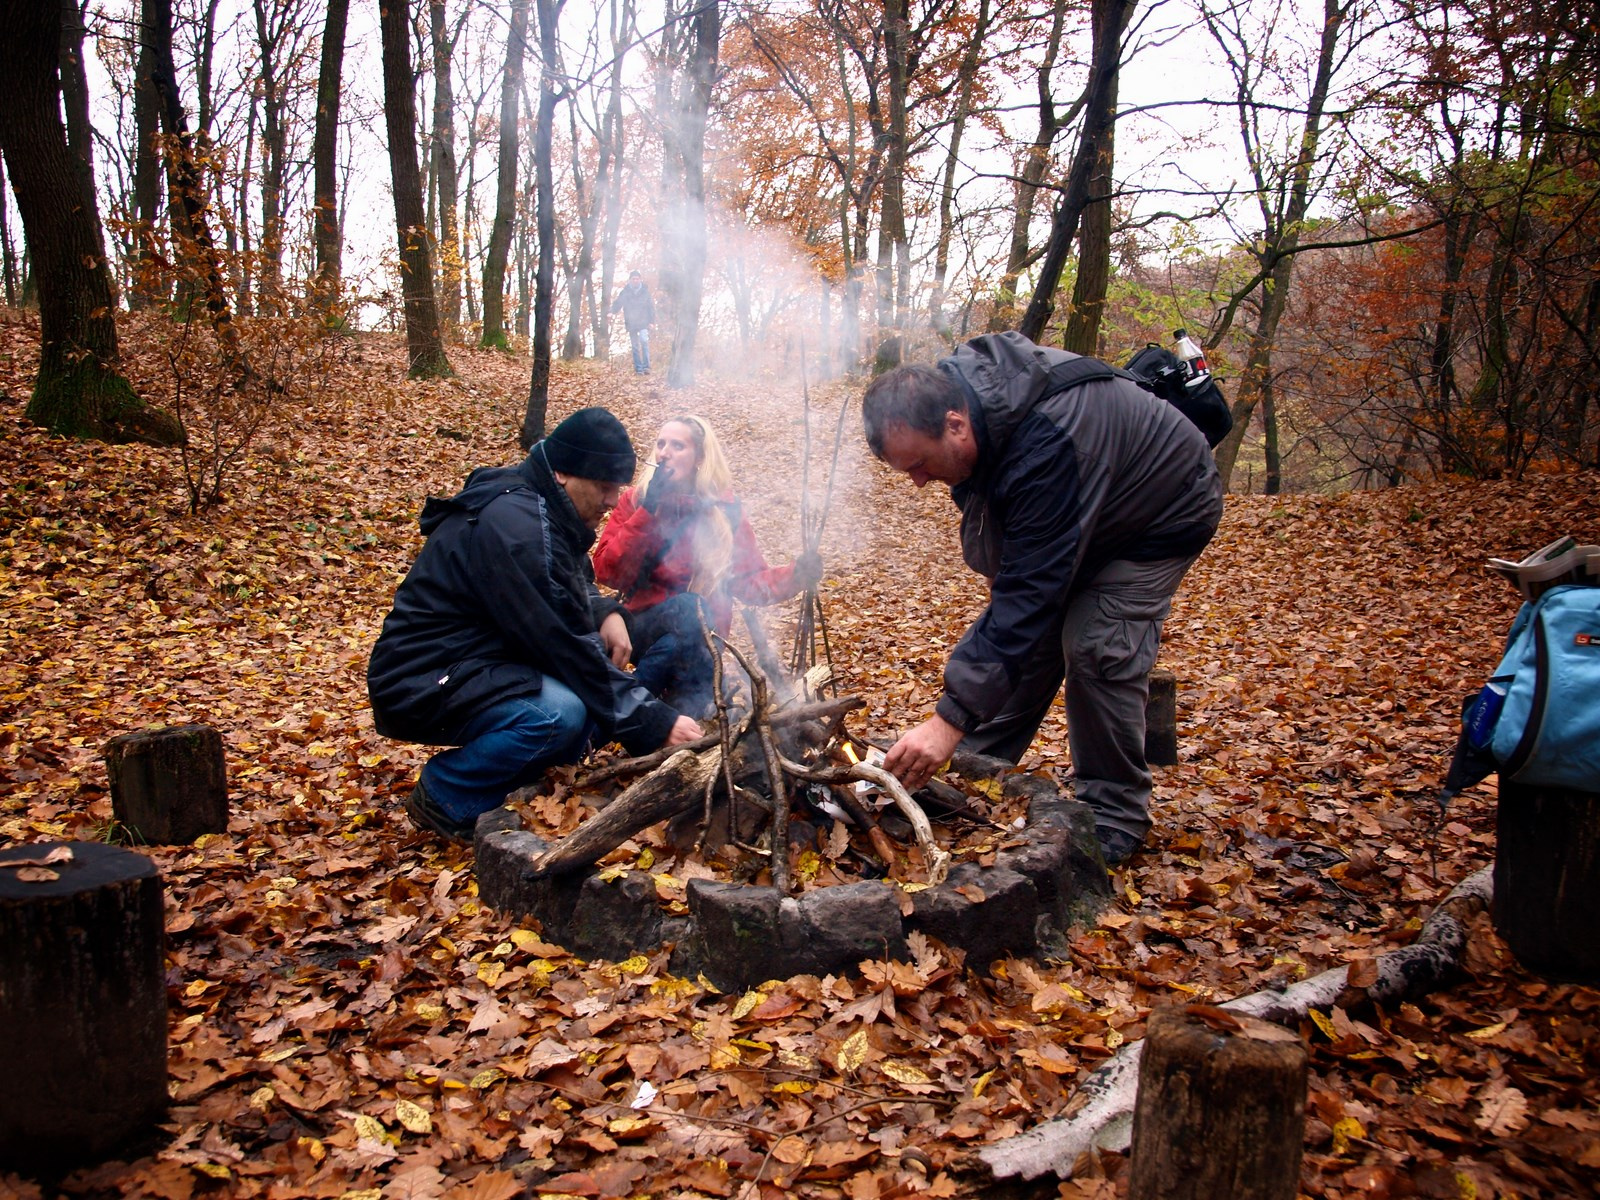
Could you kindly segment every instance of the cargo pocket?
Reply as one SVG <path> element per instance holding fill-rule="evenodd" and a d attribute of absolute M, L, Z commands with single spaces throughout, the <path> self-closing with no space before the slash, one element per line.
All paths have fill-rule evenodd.
<path fill-rule="evenodd" d="M 1083 625 L 1071 650 L 1071 668 L 1074 673 L 1084 673 L 1113 682 L 1126 682 L 1144 677 L 1154 665 L 1159 647 L 1162 625 L 1170 610 L 1170 596 L 1140 598 L 1119 592 L 1103 592 L 1098 595 L 1095 608 Z"/>

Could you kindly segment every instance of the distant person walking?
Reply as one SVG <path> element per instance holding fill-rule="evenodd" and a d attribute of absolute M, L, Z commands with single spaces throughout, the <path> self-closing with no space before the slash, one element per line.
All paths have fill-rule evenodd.
<path fill-rule="evenodd" d="M 630 338 L 635 374 L 647 374 L 650 369 L 649 344 L 649 331 L 655 319 L 652 296 L 639 271 L 635 270 L 630 273 L 628 284 L 617 294 L 610 311 L 614 314 L 621 312 Z"/>

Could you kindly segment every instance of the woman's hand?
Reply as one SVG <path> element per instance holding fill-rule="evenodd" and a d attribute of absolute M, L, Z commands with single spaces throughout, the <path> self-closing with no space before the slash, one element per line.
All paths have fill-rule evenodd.
<path fill-rule="evenodd" d="M 820 554 L 814 551 L 804 551 L 794 559 L 794 579 L 802 589 L 814 588 L 820 582 L 823 572 L 823 562 Z"/>

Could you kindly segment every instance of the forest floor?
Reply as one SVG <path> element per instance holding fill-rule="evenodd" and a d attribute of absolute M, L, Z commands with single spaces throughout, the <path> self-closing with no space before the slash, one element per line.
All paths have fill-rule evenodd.
<path fill-rule="evenodd" d="M 364 665 L 398 582 L 420 544 L 415 519 L 425 496 L 452 492 L 470 467 L 516 461 L 526 360 L 456 348 L 453 382 L 407 383 L 400 339 L 368 335 L 328 340 L 314 369 L 226 473 L 221 504 L 191 516 L 177 451 L 62 441 L 24 422 L 37 326 L 10 312 L 0 320 L 0 845 L 109 836 L 114 826 L 102 751 L 110 737 L 147 727 L 205 721 L 224 733 L 233 810 L 228 833 L 148 850 L 166 883 L 172 1111 L 161 1141 L 141 1156 L 43 1183 L 0 1172 L 0 1197 L 277 1197 L 748 1196 L 846 1197 L 958 1196 L 960 1156 L 1060 1113 L 1083 1075 L 1142 1030 L 1154 1006 L 1253 993 L 1406 944 L 1449 888 L 1493 859 L 1496 799 L 1492 779 L 1459 798 L 1437 829 L 1434 802 L 1454 740 L 1460 701 L 1492 669 L 1517 596 L 1482 568 L 1487 555 L 1518 556 L 1566 532 L 1600 541 L 1600 472 L 1325 496 L 1231 497 L 1221 530 L 1178 594 L 1160 660 L 1179 678 L 1181 764 L 1158 770 L 1151 841 L 1114 879 L 1115 904 L 1057 960 L 1005 959 L 983 973 L 960 970 L 935 948 L 914 964 L 867 963 L 844 978 L 795 978 L 731 996 L 667 973 L 664 956 L 586 963 L 476 901 L 471 850 L 414 832 L 398 807 L 427 751 L 377 737 L 365 699 Z M 1303 1193 L 1314 1198 L 1590 1196 L 1600 1183 L 1600 990 L 1542 980 L 1519 967 L 1485 916 L 1477 921 L 1461 979 L 1411 1004 L 1315 1014 Z M 919 491 L 872 460 L 848 415 L 825 538 L 824 604 L 841 688 L 868 701 L 848 722 L 856 735 L 886 740 L 932 708 L 944 657 L 985 596 L 958 558 L 955 511 L 937 486 Z M 686 409 L 709 417 L 730 449 L 740 491 L 769 559 L 786 562 L 797 548 L 802 476 L 822 503 L 837 412 L 857 385 L 813 386 L 810 467 L 805 469 L 800 381 L 731 353 L 687 394 L 631 372 L 624 362 L 557 364 L 550 421 L 588 403 L 613 407 L 645 448 L 661 419 Z M 160 331 L 129 320 L 122 333 L 131 375 L 147 395 L 164 394 Z M 1065 780 L 1069 766 L 1059 702 L 1024 766 Z M 1066 1197 L 1113 1197 L 1126 1187 L 1120 1158 L 1111 1155 L 1058 1189 Z M 773 644 L 788 646 L 795 604 L 767 611 Z"/>

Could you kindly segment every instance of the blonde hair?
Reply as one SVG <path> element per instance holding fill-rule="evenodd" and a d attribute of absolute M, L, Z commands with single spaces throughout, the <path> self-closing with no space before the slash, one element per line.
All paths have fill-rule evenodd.
<path fill-rule="evenodd" d="M 705 516 L 696 522 L 689 535 L 694 565 L 689 591 L 708 596 L 723 584 L 732 560 L 733 532 L 725 511 L 718 502 L 726 500 L 732 493 L 732 474 L 724 452 L 709 422 L 695 414 L 669 416 L 661 425 L 677 423 L 689 429 L 696 454 L 696 465 L 693 491 L 700 498 L 710 502 Z M 653 461 L 639 485 L 640 494 L 646 490 L 655 469 Z"/>

